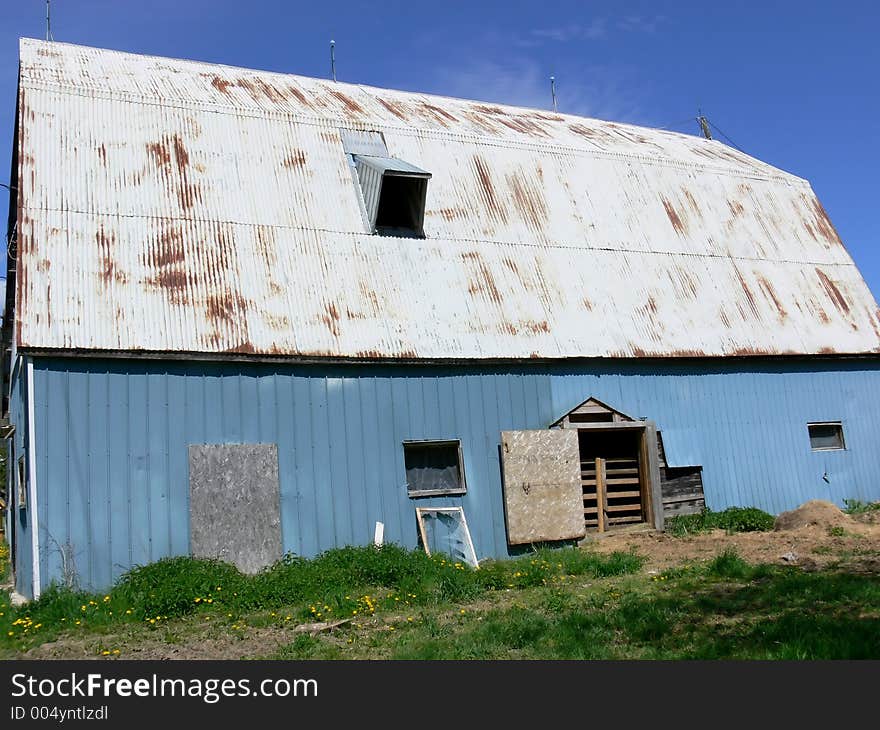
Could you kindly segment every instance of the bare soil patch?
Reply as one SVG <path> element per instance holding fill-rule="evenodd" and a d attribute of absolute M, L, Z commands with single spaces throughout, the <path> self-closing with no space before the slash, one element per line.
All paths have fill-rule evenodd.
<path fill-rule="evenodd" d="M 589 539 L 585 544 L 600 552 L 626 551 L 633 550 L 647 557 L 646 571 L 659 571 L 691 561 L 709 560 L 728 548 L 733 548 L 749 563 L 794 564 L 806 569 L 838 568 L 856 572 L 880 572 L 880 512 L 871 512 L 853 516 L 848 515 L 831 503 L 816 500 L 806 503 L 797 509 L 779 515 L 773 531 L 729 534 L 722 530 L 682 537 L 656 532 L 632 532 L 610 533 L 600 538 Z"/>

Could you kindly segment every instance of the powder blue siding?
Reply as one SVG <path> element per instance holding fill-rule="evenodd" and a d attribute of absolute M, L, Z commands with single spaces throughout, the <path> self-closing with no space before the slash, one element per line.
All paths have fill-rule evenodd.
<path fill-rule="evenodd" d="M 103 589 L 130 566 L 189 551 L 187 445 L 193 443 L 277 442 L 284 549 L 308 556 L 337 545 L 370 542 L 376 520 L 384 521 L 386 540 L 416 546 L 415 505 L 463 505 L 479 557 L 507 555 L 498 447 L 500 430 L 543 428 L 591 395 L 627 413 L 654 419 L 666 436 L 671 459 L 701 463 L 708 506 L 755 505 L 776 513 L 811 498 L 880 500 L 880 431 L 872 417 L 880 412 L 880 361 L 751 361 L 697 364 L 644 362 L 521 367 L 325 366 L 63 359 L 37 359 L 34 367 L 43 582 L 60 577 L 60 553 L 54 546 L 71 542 L 82 585 Z M 468 493 L 463 497 L 411 500 L 406 496 L 402 440 L 454 438 L 462 440 Z M 805 423 L 811 420 L 843 420 L 848 449 L 842 452 L 811 452 Z"/>

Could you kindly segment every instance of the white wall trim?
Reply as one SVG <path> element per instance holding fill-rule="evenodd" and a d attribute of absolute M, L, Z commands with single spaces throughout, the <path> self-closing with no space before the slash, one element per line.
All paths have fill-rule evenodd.
<path fill-rule="evenodd" d="M 36 442 L 35 425 L 33 358 L 27 357 L 27 420 L 28 488 L 28 504 L 31 520 L 32 564 L 32 589 L 34 601 L 40 597 L 41 591 L 39 533 L 35 446 Z"/>

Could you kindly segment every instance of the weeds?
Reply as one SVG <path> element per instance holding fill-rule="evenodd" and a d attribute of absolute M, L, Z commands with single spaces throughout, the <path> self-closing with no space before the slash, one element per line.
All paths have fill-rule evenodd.
<path fill-rule="evenodd" d="M 682 515 L 673 517 L 666 522 L 666 531 L 676 537 L 707 532 L 716 529 L 723 529 L 730 533 L 760 531 L 768 531 L 773 529 L 775 519 L 773 515 L 752 507 L 731 507 L 717 513 L 709 509 L 693 515 Z"/>
<path fill-rule="evenodd" d="M 880 501 L 868 503 L 855 499 L 844 499 L 844 512 L 851 515 L 871 512 L 880 511 Z"/>

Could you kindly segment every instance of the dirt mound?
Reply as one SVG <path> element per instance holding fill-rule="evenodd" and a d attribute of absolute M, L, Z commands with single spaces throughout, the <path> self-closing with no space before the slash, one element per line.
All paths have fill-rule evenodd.
<path fill-rule="evenodd" d="M 810 500 L 794 510 L 781 513 L 776 519 L 774 525 L 774 531 L 781 531 L 793 530 L 809 526 L 816 526 L 825 528 L 834 527 L 846 527 L 853 523 L 852 518 L 841 511 L 837 506 L 830 502 L 822 500 Z"/>

